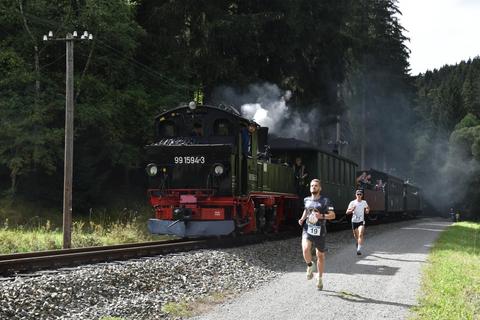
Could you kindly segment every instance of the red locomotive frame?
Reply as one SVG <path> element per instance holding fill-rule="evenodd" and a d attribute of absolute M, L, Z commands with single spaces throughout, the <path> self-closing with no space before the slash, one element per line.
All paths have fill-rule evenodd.
<path fill-rule="evenodd" d="M 267 192 L 252 192 L 246 196 L 214 196 L 214 190 L 208 189 L 165 189 L 160 196 L 157 189 L 149 189 L 150 204 L 155 208 L 155 218 L 162 221 L 171 221 L 171 225 L 178 223 L 186 223 L 203 221 L 213 223 L 223 221 L 231 221 L 232 231 L 244 234 L 266 230 L 270 232 L 278 232 L 286 221 L 294 219 L 297 211 L 298 196 L 294 194 Z M 176 208 L 188 209 L 189 215 L 176 219 L 174 212 Z"/>

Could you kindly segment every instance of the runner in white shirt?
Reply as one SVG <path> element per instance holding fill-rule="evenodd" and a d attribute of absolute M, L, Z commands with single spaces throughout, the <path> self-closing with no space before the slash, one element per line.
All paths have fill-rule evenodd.
<path fill-rule="evenodd" d="M 347 209 L 346 214 L 353 214 L 351 221 L 352 225 L 353 234 L 356 241 L 356 249 L 357 255 L 361 255 L 362 246 L 364 242 L 365 218 L 365 214 L 368 214 L 370 210 L 367 202 L 363 198 L 363 190 L 360 189 L 356 191 L 356 199 L 350 202 Z"/>

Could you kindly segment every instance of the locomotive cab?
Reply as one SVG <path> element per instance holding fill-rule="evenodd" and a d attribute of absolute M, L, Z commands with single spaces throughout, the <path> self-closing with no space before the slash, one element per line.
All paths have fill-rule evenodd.
<path fill-rule="evenodd" d="M 235 175 L 236 165 L 235 156 L 238 152 L 236 147 L 241 139 L 238 135 L 240 131 L 241 124 L 238 120 L 238 116 L 220 109 L 205 107 L 194 109 L 181 107 L 159 115 L 155 120 L 155 143 L 147 146 L 147 154 L 151 162 L 150 166 L 156 166 L 158 173 L 153 175 L 146 171 L 150 176 L 150 188 L 159 190 L 176 189 L 201 190 L 212 195 L 231 195 L 236 193 Z"/>

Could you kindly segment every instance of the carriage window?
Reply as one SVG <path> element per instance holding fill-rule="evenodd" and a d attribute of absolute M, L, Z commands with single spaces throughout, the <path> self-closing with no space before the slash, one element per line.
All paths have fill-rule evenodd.
<path fill-rule="evenodd" d="M 165 121 L 159 123 L 159 136 L 162 137 L 174 137 L 176 136 L 176 132 L 174 123 L 171 121 Z"/>
<path fill-rule="evenodd" d="M 326 179 L 329 183 L 330 181 L 330 176 L 331 178 L 330 169 L 331 171 L 330 166 L 329 159 L 330 158 L 326 157 L 323 159 L 325 160 L 326 168 Z"/>
<path fill-rule="evenodd" d="M 190 133 L 190 136 L 195 137 L 200 137 L 204 136 L 203 127 L 201 123 L 197 122 L 196 121 L 193 125 L 192 129 Z"/>
<path fill-rule="evenodd" d="M 323 168 L 322 163 L 323 165 L 323 156 L 322 154 L 318 154 L 317 166 L 319 171 L 319 176 L 321 181 L 325 181 Z"/>
<path fill-rule="evenodd" d="M 337 164 L 336 159 L 332 159 L 332 170 L 333 174 L 332 178 L 332 182 L 336 183 L 338 178 L 337 171 Z"/>
<path fill-rule="evenodd" d="M 329 157 L 329 172 L 330 182 L 335 182 L 335 171 L 333 158 Z"/>
<path fill-rule="evenodd" d="M 323 181 L 327 182 L 329 181 L 328 176 L 328 165 L 327 158 L 323 153 L 322 156 L 322 167 L 323 165 L 322 174 L 323 172 L 322 179 Z"/>
<path fill-rule="evenodd" d="M 232 135 L 231 132 L 231 126 L 229 121 L 225 119 L 217 119 L 214 123 L 214 135 L 219 136 L 228 136 Z"/>
<path fill-rule="evenodd" d="M 336 181 L 337 183 L 341 183 L 341 177 L 340 173 L 341 163 L 339 160 L 340 159 L 335 159 L 336 167 Z"/>

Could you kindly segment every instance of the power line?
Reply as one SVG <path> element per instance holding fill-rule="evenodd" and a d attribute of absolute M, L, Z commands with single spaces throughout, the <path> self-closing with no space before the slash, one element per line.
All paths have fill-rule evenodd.
<path fill-rule="evenodd" d="M 63 54 L 57 58 L 53 61 L 40 67 L 40 70 L 45 68 L 55 63 L 64 58 L 66 54 Z"/>
<path fill-rule="evenodd" d="M 103 47 L 108 49 L 115 54 L 133 64 L 141 71 L 160 80 L 166 85 L 172 88 L 183 90 L 195 90 L 199 88 L 195 86 L 182 84 L 176 81 L 175 81 L 159 72 L 131 57 L 126 56 L 123 52 L 111 46 L 106 42 L 97 37 L 97 43 L 100 43 Z M 29 18 L 36 21 L 40 25 L 51 27 L 55 25 L 51 21 L 29 13 L 25 13 Z M 64 18 L 62 25 L 56 28 L 57 30 L 61 29 L 65 25 L 65 21 L 67 20 L 71 13 L 69 13 L 66 20 Z"/>
<path fill-rule="evenodd" d="M 98 40 L 103 46 L 115 53 L 122 58 L 126 60 L 135 64 L 139 68 L 143 71 L 159 79 L 169 86 L 180 89 L 194 90 L 197 89 L 195 86 L 181 84 L 165 76 L 157 71 L 142 63 L 132 58 L 127 56 L 119 50 L 112 47 L 103 41 L 102 40 Z"/>

